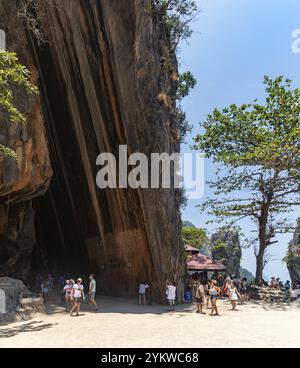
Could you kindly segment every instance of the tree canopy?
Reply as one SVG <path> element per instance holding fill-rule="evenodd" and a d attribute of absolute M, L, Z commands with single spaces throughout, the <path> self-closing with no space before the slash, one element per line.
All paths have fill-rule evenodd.
<path fill-rule="evenodd" d="M 26 118 L 15 104 L 14 93 L 15 88 L 22 88 L 28 93 L 33 94 L 37 94 L 39 89 L 29 82 L 30 73 L 25 66 L 21 65 L 15 53 L 11 53 L 1 50 L 0 51 L 0 107 L 4 112 L 8 114 L 9 120 L 13 123 L 19 123 L 23 124 L 26 122 Z M 0 143 L 0 151 L 6 155 L 14 159 L 18 159 L 14 150 Z"/>
<path fill-rule="evenodd" d="M 190 25 L 195 19 L 198 13 L 198 7 L 196 1 L 192 0 L 154 0 L 155 5 L 166 27 L 167 34 L 169 38 L 173 48 L 176 49 L 182 40 L 187 40 L 193 35 L 193 30 Z"/>
<path fill-rule="evenodd" d="M 214 196 L 201 206 L 220 221 L 229 220 L 230 226 L 242 219 L 251 217 L 257 227 L 256 236 L 252 239 L 251 244 L 258 244 L 255 253 L 257 260 L 257 282 L 261 282 L 263 269 L 266 263 L 265 257 L 267 248 L 276 242 L 275 238 L 276 234 L 292 231 L 293 227 L 288 220 L 287 214 L 300 204 L 300 92 L 298 88 L 292 89 L 290 80 L 279 77 L 273 80 L 266 76 L 264 82 L 266 89 L 266 99 L 264 104 L 259 104 L 256 99 L 253 103 L 238 106 L 233 104 L 222 110 L 216 109 L 210 114 L 202 125 L 204 132 L 195 137 L 195 149 L 202 150 L 207 158 L 212 158 L 214 162 L 223 164 L 217 173 L 217 179 L 209 184 L 214 190 Z"/>
<path fill-rule="evenodd" d="M 205 229 L 194 227 L 188 226 L 184 226 L 182 229 L 182 237 L 184 244 L 186 244 L 194 247 L 199 249 L 201 253 L 208 255 L 209 255 L 210 251 L 210 244 L 208 235 Z"/>

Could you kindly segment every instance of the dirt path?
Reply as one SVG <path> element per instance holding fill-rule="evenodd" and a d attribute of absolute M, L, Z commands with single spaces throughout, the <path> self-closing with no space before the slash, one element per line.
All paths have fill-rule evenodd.
<path fill-rule="evenodd" d="M 101 297 L 97 300 L 101 306 L 101 312 L 95 313 L 88 310 L 86 306 L 82 310 L 81 316 L 73 318 L 65 314 L 61 308 L 51 308 L 48 315 L 39 315 L 29 322 L 15 323 L 0 327 L 0 347 L 28 347 L 32 348 L 51 347 L 165 347 L 296 347 L 300 348 L 300 307 L 273 306 L 251 303 L 240 306 L 238 312 L 230 312 L 228 302 L 220 302 L 220 311 L 223 316 L 217 317 L 204 316 L 194 313 L 194 307 L 188 306 L 180 306 L 175 313 L 169 313 L 166 306 L 157 305 L 144 307 L 136 305 L 134 301 L 130 301 L 119 299 Z"/>

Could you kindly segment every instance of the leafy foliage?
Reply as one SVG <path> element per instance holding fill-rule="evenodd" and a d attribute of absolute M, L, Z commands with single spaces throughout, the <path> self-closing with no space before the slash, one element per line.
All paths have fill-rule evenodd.
<path fill-rule="evenodd" d="M 184 226 L 182 229 L 182 237 L 184 244 L 186 244 L 194 247 L 199 249 L 201 253 L 208 255 L 210 254 L 210 244 L 208 235 L 205 229 L 188 226 Z"/>
<path fill-rule="evenodd" d="M 186 114 L 181 106 L 181 102 L 184 98 L 188 96 L 190 92 L 196 85 L 197 81 L 191 72 L 187 71 L 179 75 L 178 81 L 178 85 L 176 97 L 177 99 L 178 105 L 175 112 L 177 129 L 178 129 L 180 137 L 180 143 L 185 143 L 185 138 L 188 133 L 192 131 L 192 126 L 187 118 Z"/>
<path fill-rule="evenodd" d="M 213 158 L 214 162 L 223 164 L 222 171 L 218 169 L 217 180 L 209 183 L 215 191 L 215 196 L 201 206 L 220 221 L 231 219 L 231 225 L 240 220 L 250 217 L 257 226 L 257 235 L 251 240 L 249 244 L 259 243 L 259 247 L 255 254 L 257 259 L 257 281 L 261 282 L 265 251 L 270 245 L 276 243 L 273 238 L 279 233 L 287 233 L 295 228 L 288 223 L 287 213 L 300 204 L 300 89 L 291 89 L 291 81 L 280 77 L 273 80 L 266 76 L 264 82 L 266 89 L 266 100 L 263 106 L 256 102 L 239 106 L 233 104 L 221 111 L 216 108 L 202 125 L 204 133 L 195 137 L 195 148 L 203 151 L 208 158 Z"/>
<path fill-rule="evenodd" d="M 11 53 L 1 50 L 0 51 L 0 106 L 3 111 L 7 113 L 11 122 L 24 124 L 26 122 L 26 118 L 15 105 L 14 100 L 14 88 L 22 88 L 28 93 L 33 94 L 37 94 L 39 89 L 29 82 L 30 72 L 26 68 L 26 67 L 20 64 L 15 53 Z M 3 145 L 0 145 L 0 151 L 6 155 L 14 159 L 18 159 L 16 153 L 11 149 Z"/>
<path fill-rule="evenodd" d="M 193 31 L 190 25 L 195 19 L 198 13 L 198 7 L 195 0 L 154 0 L 155 7 L 161 18 L 166 27 L 167 34 L 169 38 L 173 48 L 176 49 L 182 40 L 187 40 L 193 35 Z"/>
<path fill-rule="evenodd" d="M 192 126 L 190 122 L 187 118 L 186 114 L 181 106 L 182 105 L 180 105 L 176 107 L 175 114 L 176 127 L 177 127 L 179 134 L 179 142 L 181 143 L 185 143 L 185 139 L 188 133 L 190 133 L 192 130 Z"/>
<path fill-rule="evenodd" d="M 192 89 L 196 86 L 197 82 L 197 81 L 193 75 L 190 71 L 188 71 L 179 75 L 178 83 L 177 96 L 176 96 L 178 101 L 181 101 L 184 97 L 188 96 L 191 90 Z"/>

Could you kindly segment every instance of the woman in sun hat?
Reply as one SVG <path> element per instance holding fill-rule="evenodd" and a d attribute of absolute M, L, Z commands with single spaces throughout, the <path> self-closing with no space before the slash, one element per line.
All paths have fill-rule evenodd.
<path fill-rule="evenodd" d="M 82 279 L 80 278 L 78 278 L 73 288 L 74 290 L 73 296 L 74 298 L 74 305 L 72 309 L 71 310 L 70 315 L 72 316 L 74 312 L 76 312 L 76 316 L 79 316 L 79 313 L 81 305 L 84 299 L 84 288 L 82 284 Z"/>

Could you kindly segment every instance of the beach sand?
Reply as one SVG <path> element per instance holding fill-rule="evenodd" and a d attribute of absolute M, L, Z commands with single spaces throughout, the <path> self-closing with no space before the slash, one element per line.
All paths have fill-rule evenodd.
<path fill-rule="evenodd" d="M 185 305 L 177 306 L 176 312 L 170 313 L 167 307 L 162 305 L 142 306 L 137 305 L 136 301 L 104 297 L 99 297 L 98 301 L 101 308 L 99 313 L 91 312 L 85 304 L 79 317 L 71 317 L 64 312 L 62 308 L 53 306 L 48 309 L 49 315 L 36 315 L 32 320 L 25 322 L 18 322 L 0 326 L 0 348 L 26 347 L 31 348 L 53 347 L 58 348 L 80 347 L 103 348 L 111 347 L 120 348 L 138 347 L 153 348 L 186 348 L 217 347 L 250 347 L 255 348 L 271 347 L 300 348 L 300 308 L 295 305 L 290 307 L 284 304 L 269 304 L 249 302 L 239 306 L 237 312 L 231 312 L 228 301 L 219 301 L 221 317 L 213 317 L 195 313 L 195 307 L 191 305 Z"/>

